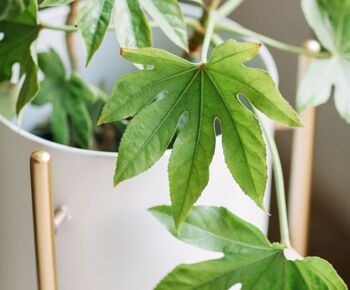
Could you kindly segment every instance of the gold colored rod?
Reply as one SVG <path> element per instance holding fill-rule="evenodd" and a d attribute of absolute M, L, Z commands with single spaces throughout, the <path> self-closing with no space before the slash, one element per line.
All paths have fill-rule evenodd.
<path fill-rule="evenodd" d="M 32 154 L 30 160 L 31 181 L 33 210 L 34 228 L 36 255 L 37 276 L 38 284 L 38 290 L 57 290 L 56 264 L 55 257 L 55 240 L 54 215 L 51 190 L 51 159 L 49 153 L 42 151 L 37 151 Z"/>
<path fill-rule="evenodd" d="M 303 128 L 295 129 L 293 139 L 291 168 L 289 192 L 289 215 L 291 238 L 292 245 L 301 256 L 306 256 L 307 252 L 309 223 L 309 219 L 311 203 L 311 192 L 314 146 L 314 140 L 316 120 L 316 108 L 310 108 L 300 113 L 300 118 L 304 126 Z M 310 57 L 301 56 L 299 59 L 298 74 L 299 83 L 308 66 L 314 59 Z M 317 54 L 320 50 L 320 46 L 318 42 L 314 40 L 309 40 L 304 43 L 304 48 Z"/>

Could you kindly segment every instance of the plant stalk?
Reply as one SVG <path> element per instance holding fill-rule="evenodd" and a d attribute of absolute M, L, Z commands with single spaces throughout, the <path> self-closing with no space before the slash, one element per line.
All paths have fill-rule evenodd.
<path fill-rule="evenodd" d="M 219 31 L 230 32 L 243 36 L 252 37 L 257 39 L 267 45 L 274 48 L 291 53 L 308 56 L 308 57 L 323 58 L 330 58 L 332 53 L 326 52 L 313 52 L 304 48 L 297 46 L 290 45 L 279 41 L 253 31 L 238 25 L 217 24 L 215 27 L 215 31 Z"/>
<path fill-rule="evenodd" d="M 208 14 L 208 20 L 205 35 L 202 47 L 201 56 L 201 60 L 203 63 L 208 61 L 207 60 L 208 52 L 211 40 L 214 33 L 215 24 L 217 19 L 217 18 L 215 10 L 210 10 Z"/>
<path fill-rule="evenodd" d="M 275 184 L 277 201 L 278 213 L 280 230 L 281 238 L 281 243 L 290 248 L 291 246 L 288 219 L 286 202 L 286 198 L 283 173 L 280 159 L 277 147 L 275 141 L 273 137 L 264 126 L 263 122 L 259 120 L 266 142 L 271 154 L 273 171 L 274 175 Z M 255 115 L 259 119 L 257 113 L 254 108 Z"/>
<path fill-rule="evenodd" d="M 41 23 L 40 26 L 41 28 L 65 32 L 76 32 L 78 30 L 77 27 L 70 25 L 60 25 L 60 26 L 48 24 L 46 23 Z"/>
<path fill-rule="evenodd" d="M 78 70 L 78 58 L 76 53 L 75 46 L 74 36 L 71 32 L 67 32 L 69 33 L 66 33 L 66 47 L 68 55 L 70 62 L 71 68 L 73 72 L 77 72 Z M 66 21 L 66 25 L 75 25 L 76 20 L 78 12 L 79 4 L 79 0 L 76 0 L 71 3 L 70 4 L 70 8 Z"/>

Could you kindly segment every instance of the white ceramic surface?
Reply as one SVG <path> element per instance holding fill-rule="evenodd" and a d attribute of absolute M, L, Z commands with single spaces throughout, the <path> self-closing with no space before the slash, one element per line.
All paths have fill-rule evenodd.
<path fill-rule="evenodd" d="M 147 208 L 161 204 L 169 204 L 169 194 L 167 174 L 167 164 L 170 152 L 166 152 L 165 156 L 148 171 L 113 188 L 112 181 L 117 154 L 76 149 L 46 141 L 31 134 L 0 117 L 0 290 L 37 290 L 36 280 L 29 168 L 29 157 L 32 152 L 39 149 L 48 151 L 52 155 L 54 200 L 56 206 L 65 205 L 73 218 L 62 227 L 57 235 L 57 259 L 59 290 L 129 290 L 152 289 L 161 278 L 179 263 L 189 263 L 218 256 L 185 244 L 175 239 L 147 212 Z M 198 203 L 200 204 L 225 206 L 243 218 L 253 223 L 266 232 L 268 219 L 241 191 L 232 179 L 223 159 L 220 136 L 218 136 L 215 155 L 210 170 L 210 181 Z M 117 77 L 134 67 L 118 57 L 119 48 L 116 46 L 114 34 L 110 33 L 89 67 L 82 72 L 85 78 L 95 83 L 101 81 L 96 77 L 102 77 L 109 89 Z M 42 49 L 48 46 L 55 47 L 61 54 L 65 54 L 61 33 L 44 31 L 38 46 Z M 263 48 L 256 61 L 256 65 L 267 68 L 277 83 L 277 75 L 273 60 L 267 50 Z M 50 108 L 38 110 L 28 109 L 24 116 L 23 127 L 30 127 L 37 121 L 40 115 L 46 115 Z M 40 16 L 49 22 L 61 21 L 65 9 L 55 9 Z M 173 47 L 170 43 L 157 32 L 156 46 Z M 186 11 L 193 16 L 199 12 L 186 6 Z M 263 117 L 265 125 L 272 129 L 272 123 Z M 266 203 L 268 209 L 270 184 L 268 184 Z"/>

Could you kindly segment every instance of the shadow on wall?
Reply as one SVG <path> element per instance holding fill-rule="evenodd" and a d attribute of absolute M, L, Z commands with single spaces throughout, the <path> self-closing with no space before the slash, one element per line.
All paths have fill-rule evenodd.
<path fill-rule="evenodd" d="M 313 193 L 313 203 L 311 216 L 309 254 L 322 256 L 332 262 L 349 285 L 350 283 L 350 255 L 348 247 L 350 243 L 350 213 L 348 209 L 350 205 L 350 173 L 348 167 L 350 163 L 350 126 L 340 119 L 334 107 L 332 98 L 328 103 L 320 107 L 317 112 L 316 142 L 314 162 Z M 297 45 L 302 43 L 305 39 L 314 38 L 306 23 L 300 5 L 300 1 L 278 0 L 250 0 L 245 2 L 233 13 L 232 18 L 247 27 L 261 33 L 288 43 Z M 295 103 L 297 56 L 271 49 L 272 53 L 275 59 L 280 73 L 280 89 L 283 95 L 291 104 Z M 291 141 L 291 132 L 281 132 L 277 137 L 286 178 L 289 174 Z M 277 213 L 273 208 L 270 234 L 273 240 L 278 240 Z"/>

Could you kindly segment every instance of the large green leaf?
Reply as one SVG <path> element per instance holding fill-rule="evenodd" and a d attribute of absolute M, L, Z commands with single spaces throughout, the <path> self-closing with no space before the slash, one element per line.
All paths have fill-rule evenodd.
<path fill-rule="evenodd" d="M 33 43 L 37 37 L 40 29 L 37 20 L 37 5 L 35 0 L 31 0 L 29 5 L 24 12 L 16 17 L 9 19 L 0 22 L 0 33 L 3 33 L 3 38 L 0 42 L 0 82 L 12 79 L 12 67 L 15 63 L 19 63 L 20 67 L 20 75 L 25 75 L 24 82 L 20 91 L 17 106 L 17 114 L 21 111 L 23 107 L 35 97 L 39 89 L 39 85 L 37 75 L 37 71 L 36 56 L 33 51 Z"/>
<path fill-rule="evenodd" d="M 141 5 L 145 10 L 154 20 L 158 25 L 160 29 L 162 29 L 166 36 L 178 46 L 186 51 L 188 50 L 188 40 L 186 26 L 183 15 L 182 11 L 177 0 L 140 0 Z"/>
<path fill-rule="evenodd" d="M 186 119 L 186 123 L 177 136 L 172 152 L 169 164 L 170 191 L 173 207 L 173 214 L 178 227 L 207 184 L 209 176 L 209 167 L 214 153 L 215 141 L 214 119 L 220 119 L 225 160 L 233 176 L 244 192 L 262 208 L 266 179 L 266 152 L 259 124 L 255 117 L 238 99 L 238 94 L 242 93 L 259 109 L 272 118 L 288 125 L 299 126 L 299 121 L 297 115 L 282 97 L 269 75 L 263 71 L 246 67 L 241 64 L 249 60 L 257 54 L 260 46 L 254 43 L 239 43 L 233 40 L 229 40 L 215 49 L 208 63 L 194 64 L 162 50 L 150 48 L 138 49 L 126 49 L 121 52 L 124 57 L 134 63 L 153 66 L 155 68 L 136 72 L 121 78 L 116 84 L 111 96 L 103 110 L 100 123 L 110 122 L 128 117 L 135 116 L 128 127 L 120 145 L 115 176 L 115 185 L 150 168 L 164 153 L 173 137 L 181 118 Z"/>
<path fill-rule="evenodd" d="M 115 26 L 120 47 L 131 48 L 152 47 L 152 36 L 150 27 L 146 17 L 143 12 L 141 8 L 138 0 L 119 0 L 116 6 L 115 21 Z"/>
<path fill-rule="evenodd" d="M 53 109 L 50 123 L 54 141 L 63 144 L 73 144 L 85 148 L 89 148 L 91 139 L 92 129 L 91 119 L 87 107 L 89 102 L 95 101 L 95 96 L 88 85 L 81 79 L 77 75 L 73 74 L 68 78 L 64 66 L 57 53 L 52 49 L 46 53 L 41 53 L 38 55 L 39 65 L 45 75 L 45 79 L 41 83 L 41 89 L 38 96 L 33 103 L 36 105 L 42 105 L 49 102 L 52 103 Z"/>
<path fill-rule="evenodd" d="M 280 244 L 271 244 L 258 229 L 242 220 L 224 208 L 210 207 L 195 207 L 191 210 L 182 227 L 180 235 L 176 234 L 171 216 L 171 208 L 167 206 L 161 206 L 150 209 L 151 213 L 178 239 L 207 250 L 223 252 L 224 257 L 219 259 L 206 261 L 194 264 L 187 264 L 178 266 L 161 281 L 154 289 L 159 290 L 194 290 L 226 290 L 236 284 L 241 283 L 241 290 L 255 289 L 264 290 L 344 290 L 348 288 L 328 262 L 317 257 L 309 257 L 304 259 L 295 253 L 293 249 L 288 249 Z"/>
<path fill-rule="evenodd" d="M 334 87 L 334 96 L 336 108 L 343 119 L 350 124 L 350 30 L 347 28 L 350 27 L 350 0 L 338 0 L 334 1 L 314 0 L 303 0 L 302 5 L 306 18 L 324 47 L 328 49 L 333 55 L 330 59 L 320 60 L 315 60 L 309 67 L 299 87 L 297 98 L 297 106 L 300 111 L 308 107 L 317 106 L 326 102 L 329 98 L 332 92 L 332 87 Z"/>
<path fill-rule="evenodd" d="M 30 0 L 1 0 L 0 3 L 0 21 L 10 18 L 14 17 L 22 13 L 30 3 Z"/>
<path fill-rule="evenodd" d="M 81 33 L 85 46 L 87 54 L 87 62 L 88 64 L 94 54 L 101 44 L 109 25 L 115 1 L 116 0 L 87 0 L 83 7 L 80 9 L 78 17 L 78 27 Z"/>

